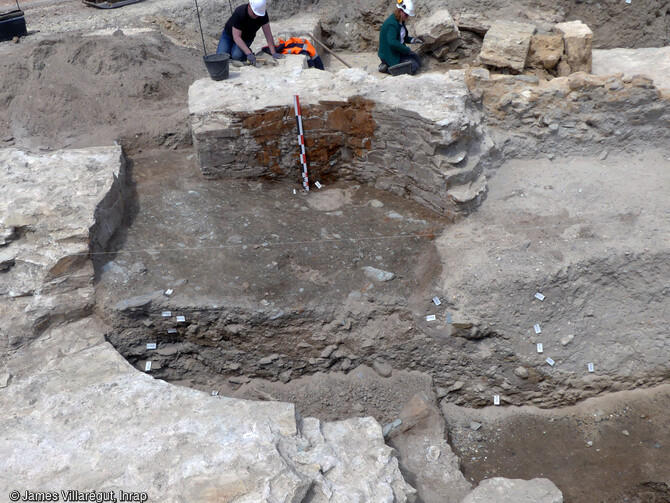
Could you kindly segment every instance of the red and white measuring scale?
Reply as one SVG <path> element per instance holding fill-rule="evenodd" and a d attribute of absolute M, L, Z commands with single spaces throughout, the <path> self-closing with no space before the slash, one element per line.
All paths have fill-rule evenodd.
<path fill-rule="evenodd" d="M 305 147 L 304 134 L 299 99 L 298 95 L 294 95 L 294 103 L 298 132 L 298 141 L 300 149 L 300 160 L 302 167 L 302 174 L 303 186 L 306 191 L 309 191 L 309 181 L 308 176 L 306 154 Z"/>

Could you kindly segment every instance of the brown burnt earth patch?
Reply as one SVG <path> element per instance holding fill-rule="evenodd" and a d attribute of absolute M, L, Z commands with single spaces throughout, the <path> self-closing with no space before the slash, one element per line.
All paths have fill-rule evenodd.
<path fill-rule="evenodd" d="M 373 137 L 377 128 L 372 112 L 375 106 L 373 101 L 356 96 L 344 101 L 324 101 L 319 104 L 302 107 L 303 128 L 311 177 L 320 180 L 333 180 L 338 160 L 349 160 L 353 158 L 363 162 L 373 145 Z M 260 149 L 255 151 L 255 159 L 258 165 L 267 167 L 271 173 L 266 173 L 264 177 L 288 176 L 300 167 L 299 151 L 297 142 L 292 149 L 285 136 L 292 138 L 291 131 L 297 133 L 296 118 L 292 107 L 273 107 L 262 112 L 237 116 L 242 126 L 255 141 Z"/>

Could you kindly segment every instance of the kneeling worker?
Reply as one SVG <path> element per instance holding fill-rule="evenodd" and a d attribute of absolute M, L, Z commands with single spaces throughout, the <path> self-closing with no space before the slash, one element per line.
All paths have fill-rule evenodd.
<path fill-rule="evenodd" d="M 397 10 L 385 20 L 380 30 L 378 55 L 381 60 L 379 67 L 380 71 L 386 73 L 388 69 L 401 63 L 411 62 L 411 74 L 415 74 L 421 66 L 421 58 L 404 44 L 409 43 L 422 43 L 421 39 L 410 37 L 405 24 L 407 20 L 415 15 L 414 11 L 413 0 L 397 0 Z"/>
<path fill-rule="evenodd" d="M 256 58 L 250 48 L 259 28 L 262 28 L 273 58 L 279 59 L 284 56 L 276 52 L 273 38 L 266 9 L 266 0 L 250 0 L 248 4 L 241 5 L 235 9 L 232 15 L 225 25 L 217 49 L 217 54 L 228 53 L 233 60 L 242 61 L 248 60 L 253 66 L 256 62 Z"/>

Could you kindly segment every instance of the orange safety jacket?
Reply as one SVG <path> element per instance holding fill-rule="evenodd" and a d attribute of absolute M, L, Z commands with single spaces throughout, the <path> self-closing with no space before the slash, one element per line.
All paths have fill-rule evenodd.
<path fill-rule="evenodd" d="M 309 41 L 309 40 L 296 37 L 292 37 L 286 40 L 278 39 L 279 44 L 276 47 L 277 52 L 284 54 L 303 54 L 306 52 L 310 58 L 316 57 L 317 53 L 313 45 Z"/>

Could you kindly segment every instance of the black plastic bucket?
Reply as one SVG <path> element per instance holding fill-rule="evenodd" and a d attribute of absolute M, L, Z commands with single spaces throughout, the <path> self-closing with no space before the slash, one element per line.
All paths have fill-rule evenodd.
<path fill-rule="evenodd" d="M 219 81 L 227 79 L 229 75 L 229 61 L 230 57 L 229 54 L 223 53 L 225 54 L 212 54 L 202 57 L 211 78 L 216 81 Z"/>
<path fill-rule="evenodd" d="M 0 41 L 11 40 L 14 36 L 22 37 L 27 35 L 26 24 L 23 11 L 19 10 L 16 10 L 0 15 Z"/>

